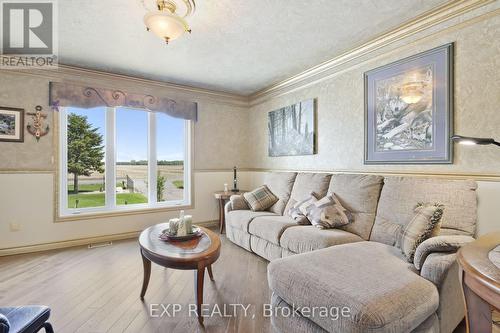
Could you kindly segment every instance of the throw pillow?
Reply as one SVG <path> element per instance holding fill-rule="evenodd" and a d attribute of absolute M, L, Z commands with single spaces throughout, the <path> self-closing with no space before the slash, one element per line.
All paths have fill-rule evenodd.
<path fill-rule="evenodd" d="M 444 210 L 444 206 L 440 204 L 428 204 L 418 203 L 414 210 L 415 215 L 407 225 L 402 228 L 400 236 L 399 245 L 408 262 L 413 263 L 415 252 L 418 245 L 430 237 L 436 229 L 440 227 L 440 223 Z"/>
<path fill-rule="evenodd" d="M 303 214 L 304 216 L 308 216 L 307 215 L 314 205 L 318 200 L 316 196 L 311 192 L 311 195 L 308 200 L 302 203 L 298 208 L 302 215 Z"/>
<path fill-rule="evenodd" d="M 244 193 L 243 196 L 248 205 L 252 211 L 263 211 L 269 208 L 277 202 L 278 198 L 270 191 L 268 187 L 264 185 L 250 192 Z"/>
<path fill-rule="evenodd" d="M 288 210 L 287 215 L 294 219 L 297 224 L 302 225 L 309 225 L 310 223 L 306 215 L 303 211 L 307 211 L 307 207 L 313 204 L 317 200 L 312 191 L 309 196 L 301 201 L 297 201 L 291 198 L 293 204 L 291 208 Z"/>
<path fill-rule="evenodd" d="M 231 201 L 231 206 L 232 210 L 246 210 L 250 208 L 251 207 L 248 207 L 247 203 L 243 197 L 243 195 L 231 195 L 233 196 L 229 197 L 229 201 Z"/>
<path fill-rule="evenodd" d="M 316 201 L 309 209 L 306 216 L 313 225 L 321 229 L 325 229 L 334 228 L 346 225 L 353 221 L 353 216 L 349 211 L 342 206 L 335 194 L 331 194 L 326 196 L 320 200 Z"/>

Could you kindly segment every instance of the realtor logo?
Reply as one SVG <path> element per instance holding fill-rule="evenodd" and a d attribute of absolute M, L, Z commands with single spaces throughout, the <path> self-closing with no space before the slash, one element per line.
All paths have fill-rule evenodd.
<path fill-rule="evenodd" d="M 54 67 L 56 64 L 56 17 L 55 13 L 56 5 L 55 1 L 45 0 L 35 2 L 34 1 L 1 1 L 2 53 L 0 67 L 5 68 L 13 68 Z"/>

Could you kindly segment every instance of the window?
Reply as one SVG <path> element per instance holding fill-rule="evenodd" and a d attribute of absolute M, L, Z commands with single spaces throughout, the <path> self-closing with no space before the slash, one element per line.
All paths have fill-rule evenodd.
<path fill-rule="evenodd" d="M 61 170 L 60 189 L 60 216 L 79 214 L 118 211 L 145 208 L 158 208 L 190 205 L 190 121 L 171 117 L 165 114 L 149 112 L 141 109 L 100 107 L 91 109 L 69 108 L 61 108 L 60 113 L 61 134 L 60 151 Z"/>

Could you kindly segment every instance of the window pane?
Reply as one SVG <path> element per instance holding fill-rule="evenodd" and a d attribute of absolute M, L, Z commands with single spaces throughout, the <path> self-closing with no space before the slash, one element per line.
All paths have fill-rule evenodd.
<path fill-rule="evenodd" d="M 84 109 L 67 108 L 67 166 L 68 174 L 67 179 L 68 189 L 68 204 L 67 208 L 84 208 L 105 206 L 105 179 L 104 175 L 105 159 L 105 108 Z"/>
<path fill-rule="evenodd" d="M 139 204 L 148 202 L 148 112 L 141 110 L 137 110 L 126 108 L 116 108 L 116 158 L 117 163 L 116 168 L 116 205 L 124 205 Z"/>
<path fill-rule="evenodd" d="M 158 166 L 157 187 L 157 197 L 158 201 L 184 200 L 184 172 L 185 150 L 185 120 L 174 118 L 164 114 L 157 113 L 157 139 L 156 143 L 157 149 L 157 162 Z"/>

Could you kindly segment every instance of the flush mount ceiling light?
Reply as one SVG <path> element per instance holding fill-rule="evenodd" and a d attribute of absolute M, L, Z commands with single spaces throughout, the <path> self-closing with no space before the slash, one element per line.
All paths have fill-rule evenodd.
<path fill-rule="evenodd" d="M 148 31 L 152 32 L 156 35 L 164 40 L 167 44 L 172 41 L 178 38 L 186 32 L 191 33 L 191 30 L 185 18 L 193 14 L 195 10 L 195 4 L 194 0 L 150 0 L 149 3 L 154 2 L 155 9 L 151 8 L 146 5 L 147 0 L 143 0 L 142 3 L 148 12 L 144 17 L 144 22 Z"/>

